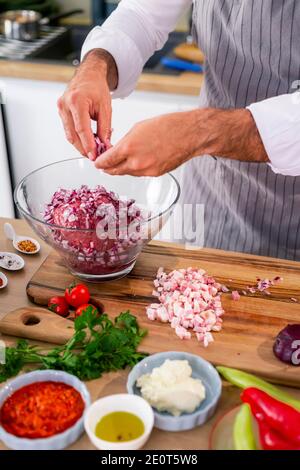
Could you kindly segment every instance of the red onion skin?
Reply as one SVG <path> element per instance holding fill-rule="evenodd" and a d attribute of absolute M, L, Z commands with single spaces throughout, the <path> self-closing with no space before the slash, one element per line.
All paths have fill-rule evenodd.
<path fill-rule="evenodd" d="M 289 324 L 289 325 L 279 332 L 274 343 L 273 350 L 275 356 L 281 361 L 288 364 L 296 366 L 300 364 L 295 364 L 292 360 L 292 356 L 294 352 L 295 354 L 296 349 L 292 347 L 293 342 L 300 339 L 300 324 L 292 324 L 294 325 Z"/>

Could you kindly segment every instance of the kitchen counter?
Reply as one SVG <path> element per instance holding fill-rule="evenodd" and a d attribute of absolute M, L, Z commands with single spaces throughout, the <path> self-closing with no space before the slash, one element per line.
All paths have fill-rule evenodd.
<path fill-rule="evenodd" d="M 158 450 L 169 450 L 208 449 L 209 445 L 209 435 L 215 423 L 224 413 L 240 403 L 239 396 L 240 392 L 237 388 L 225 383 L 224 382 L 222 397 L 216 415 L 207 423 L 203 426 L 190 431 L 177 433 L 165 432 L 155 429 L 146 445 L 145 449 Z M 9 284 L 7 288 L 0 291 L 0 316 L 8 311 L 28 305 L 31 305 L 25 293 L 25 287 L 32 276 L 39 266 L 49 253 L 49 247 L 45 243 L 41 242 L 41 252 L 35 256 L 25 256 L 26 265 L 23 271 L 16 273 L 6 273 L 9 280 Z M 123 371 L 104 374 L 102 378 L 88 382 L 87 383 L 93 401 L 103 396 L 115 393 L 121 393 L 126 391 L 126 380 L 128 371 Z M 3 225 L 6 219 L 0 218 L 0 251 L 14 251 L 10 242 L 4 238 L 3 229 Z M 82 449 L 86 450 L 95 449 L 85 434 L 77 442 L 72 445 L 70 449 L 77 450 Z M 18 220 L 13 220 L 12 222 L 17 232 L 25 235 L 32 236 L 32 231 L 25 221 Z M 300 399 L 300 390 L 290 388 L 289 392 Z M 8 337 L 1 337 L 11 344 L 15 338 Z M 5 450 L 4 445 L 0 443 L 0 450 Z"/>
<path fill-rule="evenodd" d="M 74 73 L 75 67 L 67 65 L 38 62 L 20 61 L 4 60 L 0 60 L 0 77 L 7 77 L 34 80 L 57 82 L 69 82 Z M 184 72 L 178 75 L 162 75 L 155 73 L 142 73 L 137 84 L 137 90 L 145 91 L 182 94 L 198 96 L 203 80 L 203 75 L 189 72 Z"/>

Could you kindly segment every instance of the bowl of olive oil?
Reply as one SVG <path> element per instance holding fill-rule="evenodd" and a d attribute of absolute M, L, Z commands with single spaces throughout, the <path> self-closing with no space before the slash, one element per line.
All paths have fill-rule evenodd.
<path fill-rule="evenodd" d="M 96 448 L 104 450 L 136 450 L 141 448 L 147 441 L 151 433 L 154 422 L 154 414 L 151 406 L 142 398 L 136 395 L 122 394 L 115 394 L 100 399 L 93 403 L 86 412 L 84 425 L 89 438 Z"/>

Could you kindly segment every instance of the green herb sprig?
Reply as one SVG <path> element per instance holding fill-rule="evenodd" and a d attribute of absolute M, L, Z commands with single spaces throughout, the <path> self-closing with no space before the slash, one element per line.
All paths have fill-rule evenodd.
<path fill-rule="evenodd" d="M 0 364 L 0 383 L 18 374 L 26 365 L 31 364 L 33 369 L 52 369 L 61 370 L 75 375 L 82 380 L 89 380 L 98 378 L 105 372 L 119 370 L 128 366 L 132 367 L 147 355 L 146 353 L 138 352 L 137 348 L 147 331 L 140 328 L 135 317 L 129 311 L 123 312 L 113 321 L 105 314 L 99 315 L 93 311 L 93 307 L 88 307 L 81 315 L 75 319 L 75 332 L 71 339 L 64 345 L 55 348 L 46 353 L 39 347 L 30 345 L 25 339 L 19 340 L 16 346 L 6 348 L 6 359 L 5 364 Z"/>

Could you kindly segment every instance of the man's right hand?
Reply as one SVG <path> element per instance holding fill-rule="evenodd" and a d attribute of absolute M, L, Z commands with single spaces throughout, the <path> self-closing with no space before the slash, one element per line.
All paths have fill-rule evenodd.
<path fill-rule="evenodd" d="M 110 143 L 111 127 L 111 118 L 112 112 L 110 91 L 117 87 L 118 79 L 117 67 L 113 58 L 108 52 L 100 49 L 95 49 L 88 54 L 76 72 L 63 96 L 58 101 L 59 114 L 62 120 L 66 136 L 68 141 L 75 146 L 80 153 L 92 160 L 96 160 L 96 146 L 91 124 L 91 119 L 97 122 L 97 136 L 106 144 Z"/>

